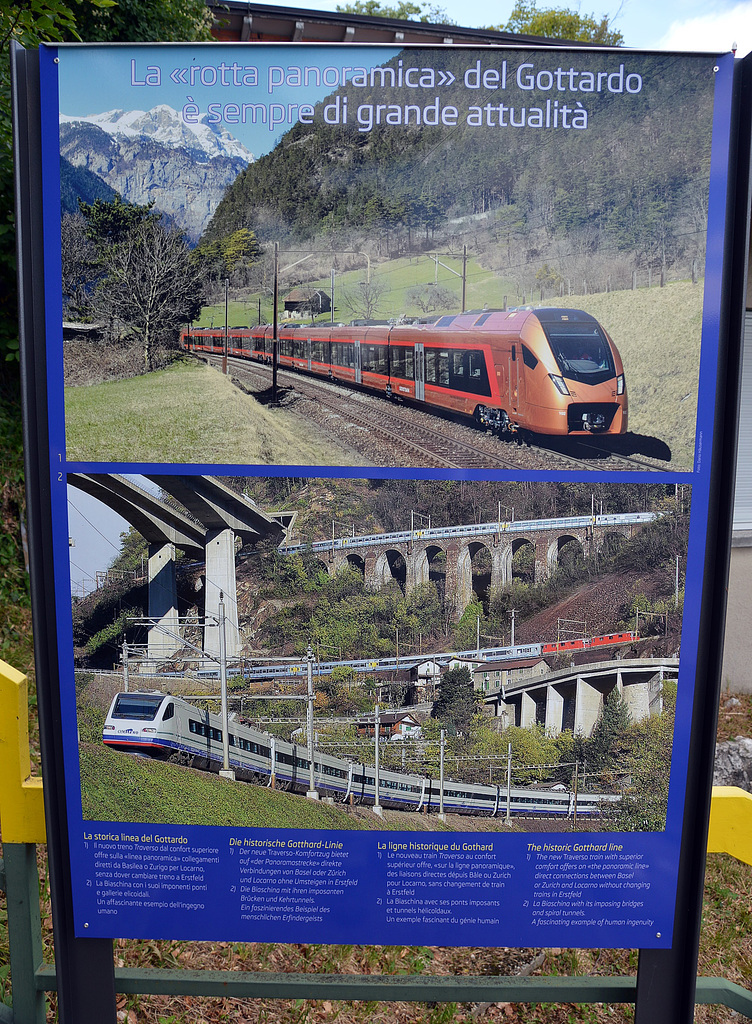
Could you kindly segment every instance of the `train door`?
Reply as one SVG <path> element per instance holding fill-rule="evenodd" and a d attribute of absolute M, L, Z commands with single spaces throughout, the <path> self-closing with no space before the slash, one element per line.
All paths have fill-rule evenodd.
<path fill-rule="evenodd" d="M 355 382 L 360 384 L 362 382 L 361 363 L 361 356 L 360 339 L 354 339 L 354 358 L 355 378 Z"/>
<path fill-rule="evenodd" d="M 312 342 L 310 338 L 308 338 L 306 344 L 306 348 L 307 368 L 310 373 L 312 368 L 311 363 L 312 355 L 311 357 L 312 347 Z"/>
<path fill-rule="evenodd" d="M 516 417 L 520 416 L 524 409 L 524 386 L 525 382 L 523 360 L 522 345 L 512 342 L 508 364 L 508 377 L 510 412 Z"/>
<path fill-rule="evenodd" d="M 425 381 L 424 358 L 424 343 L 415 343 L 414 354 L 415 363 L 414 367 L 415 381 L 415 398 L 420 401 L 425 401 Z"/>

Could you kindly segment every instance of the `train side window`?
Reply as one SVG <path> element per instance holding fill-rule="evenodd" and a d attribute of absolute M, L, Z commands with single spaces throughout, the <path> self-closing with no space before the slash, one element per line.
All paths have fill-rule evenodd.
<path fill-rule="evenodd" d="M 521 345 L 524 364 L 531 369 L 535 369 L 539 361 L 529 349 L 523 344 Z"/>
<path fill-rule="evenodd" d="M 449 351 L 438 352 L 438 378 L 437 383 L 446 387 L 450 386 L 450 368 Z"/>
<path fill-rule="evenodd" d="M 375 345 L 370 344 L 361 346 L 362 371 L 371 372 L 386 375 L 388 371 L 387 345 Z"/>
<path fill-rule="evenodd" d="M 332 343 L 332 364 L 347 367 L 354 367 L 354 344 L 345 342 Z"/>
<path fill-rule="evenodd" d="M 516 362 L 516 346 L 512 344 L 511 349 L 511 356 L 512 362 Z"/>
<path fill-rule="evenodd" d="M 425 382 L 432 384 L 438 383 L 436 373 L 436 350 L 428 348 L 424 352 L 425 374 Z"/>
<path fill-rule="evenodd" d="M 166 707 L 163 716 L 163 721 L 166 721 L 174 717 L 174 703 L 170 702 Z"/>
<path fill-rule="evenodd" d="M 482 350 L 466 350 L 463 355 L 463 359 L 466 372 L 461 387 L 474 394 L 490 396 L 491 392 L 486 365 L 485 355 Z"/>

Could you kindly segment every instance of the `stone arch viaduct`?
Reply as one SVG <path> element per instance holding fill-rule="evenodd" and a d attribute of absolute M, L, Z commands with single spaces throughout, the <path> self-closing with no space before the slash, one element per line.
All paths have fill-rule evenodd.
<path fill-rule="evenodd" d="M 511 582 L 513 577 L 513 559 L 516 553 L 527 546 L 534 560 L 534 577 L 536 584 L 549 578 L 556 568 L 563 548 L 574 541 L 586 557 L 596 554 L 615 538 L 627 538 L 657 517 L 652 513 L 631 513 L 619 515 L 586 516 L 410 531 L 389 534 L 347 537 L 313 544 L 312 548 L 331 576 L 349 564 L 363 574 L 367 586 L 376 590 L 396 579 L 406 594 L 432 579 L 443 577 L 445 601 L 458 619 L 472 600 L 475 580 L 479 574 L 474 571 L 473 561 L 484 548 L 487 553 L 484 566 L 489 597 Z M 280 548 L 287 553 L 303 550 L 304 544 Z"/>

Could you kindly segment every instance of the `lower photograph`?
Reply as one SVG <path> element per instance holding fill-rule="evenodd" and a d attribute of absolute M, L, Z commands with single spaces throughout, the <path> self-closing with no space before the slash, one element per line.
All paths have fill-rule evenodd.
<path fill-rule="evenodd" d="M 452 833 L 585 833 L 662 832 L 666 822 L 679 669 L 691 488 L 684 484 L 528 482 L 90 474 L 68 476 L 72 634 L 82 821 L 279 829 Z"/>

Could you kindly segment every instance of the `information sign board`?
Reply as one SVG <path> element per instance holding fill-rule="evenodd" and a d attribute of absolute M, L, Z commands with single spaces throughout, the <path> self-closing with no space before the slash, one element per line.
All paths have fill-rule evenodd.
<path fill-rule="evenodd" d="M 76 934 L 235 940 L 668 948 L 671 944 L 700 638 L 726 294 L 723 260 L 732 128 L 733 57 L 590 50 L 372 46 L 68 46 L 40 52 L 49 462 L 63 754 Z"/>

